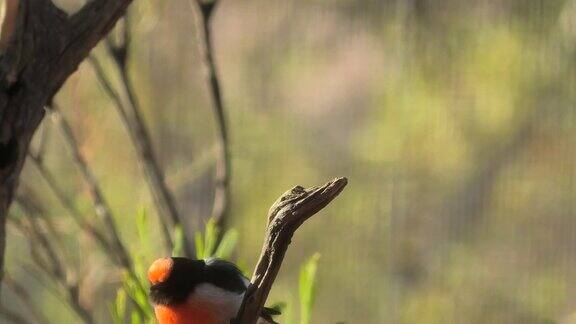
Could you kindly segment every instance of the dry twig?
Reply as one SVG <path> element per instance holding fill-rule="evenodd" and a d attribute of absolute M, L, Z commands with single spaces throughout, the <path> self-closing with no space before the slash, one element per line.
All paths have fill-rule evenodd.
<path fill-rule="evenodd" d="M 32 215 L 36 212 L 30 208 L 29 204 L 22 200 L 18 200 L 20 206 L 24 212 L 22 221 L 14 218 L 10 219 L 11 223 L 20 231 L 30 239 L 29 247 L 31 255 L 31 259 L 39 270 L 47 277 L 61 288 L 64 292 L 64 297 L 63 301 L 71 308 L 84 323 L 90 324 L 95 322 L 91 312 L 81 303 L 79 294 L 80 288 L 80 284 L 78 280 L 72 280 L 68 274 L 67 266 L 66 262 L 61 259 L 58 252 L 54 246 L 49 243 L 55 238 L 50 238 L 40 227 L 37 219 L 45 219 L 46 215 Z"/>
<path fill-rule="evenodd" d="M 8 287 L 21 302 L 25 307 L 25 308 L 37 324 L 48 324 L 49 322 L 40 309 L 37 304 L 35 304 L 31 296 L 25 288 L 25 287 L 20 284 L 7 274 L 5 274 L 4 280 L 4 284 Z"/>
<path fill-rule="evenodd" d="M 92 201 L 97 215 L 104 220 L 106 227 L 106 232 L 98 228 L 86 219 L 76 205 L 65 193 L 50 170 L 45 166 L 42 152 L 29 153 L 29 157 L 57 199 L 81 229 L 90 236 L 94 238 L 111 261 L 126 271 L 127 275 L 131 277 L 139 286 L 138 288 L 144 291 L 145 288 L 141 285 L 133 266 L 133 263 L 127 249 L 120 239 L 119 233 L 112 214 L 111 209 L 104 197 L 101 187 L 82 153 L 66 119 L 52 105 L 51 113 L 56 124 L 59 128 L 66 144 L 72 155 L 72 160 L 81 172 L 82 177 L 90 190 Z M 58 237 L 54 231 L 49 219 L 39 205 L 28 199 L 20 196 L 16 198 L 20 205 L 27 213 L 41 215 L 40 219 L 45 222 L 51 241 L 58 241 Z M 46 265 L 44 260 L 37 255 L 36 262 Z M 50 278 L 57 283 L 61 276 L 50 276 Z M 139 305 L 134 305 L 140 313 L 144 312 Z M 78 305 L 69 305 L 74 310 L 79 309 Z M 65 248 L 60 249 L 66 254 Z M 51 266 L 54 268 L 54 261 Z M 54 257 L 48 259 L 54 260 Z M 65 265 L 66 261 L 61 263 Z M 26 196 L 30 196 L 29 192 Z"/>
<path fill-rule="evenodd" d="M 226 111 L 224 106 L 221 87 L 216 67 L 214 56 L 214 49 L 212 39 L 211 25 L 214 9 L 219 1 L 204 2 L 200 0 L 196 0 L 199 10 L 196 10 L 199 14 L 196 20 L 198 22 L 197 27 L 199 43 L 199 50 L 203 60 L 209 87 L 209 91 L 211 98 L 216 119 L 218 133 L 215 172 L 215 182 L 214 199 L 211 216 L 220 228 L 225 229 L 228 218 L 229 210 L 231 168 L 230 153 Z"/>
<path fill-rule="evenodd" d="M 120 238 L 112 211 L 104 196 L 103 192 L 98 181 L 80 150 L 69 124 L 53 103 L 51 111 L 52 119 L 59 129 L 61 134 L 71 153 L 73 161 L 80 171 L 83 179 L 89 190 L 93 203 L 96 214 L 103 220 L 110 237 L 111 244 L 121 265 L 127 269 L 132 269 L 132 261 L 126 248 Z"/>
<path fill-rule="evenodd" d="M 179 212 L 173 195 L 166 182 L 164 173 L 154 151 L 149 131 L 142 116 L 142 109 L 129 74 L 128 60 L 130 52 L 131 35 L 129 14 L 124 18 L 123 39 L 118 45 L 109 38 L 106 39 L 106 47 L 110 55 L 114 60 L 129 104 L 124 104 L 119 94 L 115 89 L 105 71 L 95 57 L 91 57 L 91 62 L 98 79 L 112 100 L 133 143 L 137 154 L 138 163 L 144 172 L 160 217 L 165 242 L 169 250 L 173 249 L 174 244 L 171 237 L 171 230 L 178 226 L 182 226 L 182 218 Z M 189 256 L 194 255 L 189 242 L 184 245 L 185 253 Z"/>
<path fill-rule="evenodd" d="M 138 138 L 138 134 L 127 112 L 127 108 L 118 92 L 114 87 L 110 79 L 107 75 L 100 62 L 95 56 L 90 56 L 89 60 L 97 78 L 106 93 L 110 98 L 120 116 L 125 128 L 127 129 L 132 142 L 138 155 L 138 165 L 143 169 L 154 197 L 156 206 L 160 215 L 160 222 L 163 240 L 165 245 L 168 250 L 172 250 L 174 245 L 171 236 L 171 230 L 174 223 L 162 214 L 162 209 L 157 198 L 161 196 L 153 194 L 158 191 L 164 192 L 164 189 L 161 189 L 154 184 L 160 179 L 163 179 L 163 175 L 155 172 L 154 170 L 160 170 L 155 162 L 154 158 L 148 159 L 154 156 L 151 150 L 146 149 L 147 146 L 151 148 L 151 144 L 145 144 L 147 140 Z M 158 180 L 152 181 L 153 178 Z"/>
<path fill-rule="evenodd" d="M 0 304 L 0 317 L 1 317 L 5 319 L 11 323 L 18 324 L 28 324 L 29 322 L 23 317 L 19 314 L 13 311 L 2 304 Z"/>
<path fill-rule="evenodd" d="M 337 178 L 321 186 L 307 189 L 297 186 L 285 193 L 273 204 L 268 213 L 268 226 L 262 251 L 258 262 L 251 280 L 251 284 L 246 293 L 235 324 L 255 324 L 264 305 L 280 268 L 284 257 L 294 233 L 305 221 L 328 205 L 344 188 L 347 184 L 347 178 Z"/>

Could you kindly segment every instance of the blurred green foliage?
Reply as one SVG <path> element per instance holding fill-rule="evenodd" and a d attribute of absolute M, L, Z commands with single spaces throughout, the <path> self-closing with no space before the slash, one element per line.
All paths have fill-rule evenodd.
<path fill-rule="evenodd" d="M 299 282 L 301 265 L 314 251 L 322 254 L 322 266 L 317 270 L 315 284 L 319 286 L 313 316 L 314 323 L 507 323 L 573 323 L 575 318 L 576 235 L 576 108 L 576 32 L 576 2 L 567 0 L 527 1 L 416 0 L 410 1 L 342 0 L 320 1 L 239 0 L 222 2 L 215 13 L 213 29 L 217 63 L 229 116 L 233 170 L 230 228 L 237 229 L 235 256 L 244 269 L 251 269 L 260 252 L 267 209 L 280 193 L 297 184 L 312 185 L 341 174 L 352 180 L 345 195 L 298 231 L 270 299 L 291 301 Z M 130 68 L 169 186 L 174 190 L 180 210 L 187 218 L 183 230 L 196 240 L 204 256 L 215 252 L 211 238 L 192 234 L 205 225 L 212 203 L 215 128 L 194 32 L 196 27 L 187 1 L 151 1 L 136 1 L 132 8 L 134 37 Z M 82 65 L 56 98 L 71 121 L 82 148 L 117 213 L 122 236 L 132 254 L 159 257 L 170 253 L 162 248 L 153 204 L 123 128 L 88 65 Z M 86 235 L 81 234 L 29 164 L 21 182 L 41 200 L 87 284 L 81 295 L 102 323 L 109 323 L 109 307 L 124 279 Z M 25 283 L 44 312 L 57 323 L 74 323 L 74 317 L 42 284 L 22 269 L 30 264 L 26 238 L 9 227 L 8 272 L 17 280 Z M 91 203 L 60 140 L 46 123 L 48 134 L 46 163 L 53 169 L 66 192 L 87 217 L 93 217 Z M 150 211 L 148 229 L 141 229 L 136 214 L 140 205 Z M 16 309 L 22 309 L 9 289 L 3 289 L 3 299 Z M 95 52 L 112 75 L 112 64 L 100 46 Z M 287 314 L 302 314 L 301 304 L 287 302 Z M 60 4 L 73 11 L 80 2 L 61 0 Z M 141 260 L 143 276 L 149 260 Z"/>
<path fill-rule="evenodd" d="M 151 306 L 147 291 L 140 288 L 149 286 L 146 276 L 144 265 L 151 264 L 154 258 L 154 255 L 146 255 L 141 252 L 136 255 L 135 267 L 139 270 L 138 272 L 141 276 L 138 283 L 128 276 L 125 277 L 122 287 L 117 290 L 115 302 L 110 303 L 110 312 L 114 323 L 129 323 L 133 324 L 148 323 L 154 323 L 154 312 Z M 237 231 L 233 229 L 228 230 L 224 232 L 218 243 L 218 237 L 221 231 L 211 218 L 206 224 L 204 230 L 196 232 L 196 255 L 198 259 L 218 258 L 229 260 L 236 246 L 238 235 Z M 155 244 L 154 240 L 149 240 L 150 229 L 148 223 L 147 212 L 142 208 L 136 217 L 139 237 L 141 243 L 141 247 L 150 246 Z M 172 256 L 182 256 L 183 246 L 184 242 L 182 229 L 177 227 L 174 234 L 174 240 L 175 244 Z M 133 303 L 141 306 L 137 308 L 130 307 L 128 303 Z"/>
<path fill-rule="evenodd" d="M 148 292 L 140 288 L 149 286 L 146 277 L 142 275 L 137 283 L 129 276 L 125 277 L 122 287 L 118 289 L 114 302 L 109 303 L 110 315 L 114 324 L 127 323 L 133 324 L 154 323 L 154 311 L 149 301 Z M 236 230 L 232 229 L 225 231 L 219 241 L 220 229 L 211 218 L 206 224 L 203 231 L 197 231 L 195 237 L 197 258 L 202 259 L 216 258 L 230 260 L 237 244 L 238 234 Z M 311 323 L 311 318 L 316 292 L 316 273 L 320 256 L 317 252 L 301 266 L 299 282 L 300 302 L 300 323 L 307 324 Z M 142 208 L 137 217 L 141 242 L 153 242 L 146 240 L 149 232 L 147 222 L 147 214 Z M 292 307 L 288 307 L 289 302 L 279 302 L 271 306 L 280 310 L 285 323 L 292 323 L 293 313 Z M 177 243 L 173 252 L 173 256 L 180 256 L 182 251 L 181 243 Z M 136 256 L 138 260 L 150 260 L 154 257 L 141 254 Z M 184 242 L 178 239 L 182 230 L 177 228 L 175 235 L 175 242 Z M 138 304 L 138 308 L 130 307 L 131 303 Z M 136 267 L 140 270 L 142 265 L 137 261 Z M 146 274 L 142 270 L 141 274 Z"/>
<path fill-rule="evenodd" d="M 203 233 L 199 231 L 195 233 L 195 239 L 196 257 L 200 259 L 217 258 L 228 260 L 231 259 L 232 255 L 237 244 L 238 236 L 238 232 L 234 229 L 230 229 L 223 233 L 219 242 L 220 230 L 213 219 L 209 219 L 207 222 Z"/>
<path fill-rule="evenodd" d="M 300 324 L 308 324 L 312 323 L 312 311 L 314 307 L 316 294 L 316 286 L 317 282 L 316 278 L 317 274 L 318 262 L 320 258 L 320 254 L 316 253 L 301 267 L 299 281 L 300 310 Z"/>

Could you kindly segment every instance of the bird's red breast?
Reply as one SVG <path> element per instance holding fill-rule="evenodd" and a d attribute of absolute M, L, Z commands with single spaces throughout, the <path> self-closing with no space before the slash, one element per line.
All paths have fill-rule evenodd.
<path fill-rule="evenodd" d="M 154 309 L 159 324 L 220 324 L 219 317 L 211 305 L 196 302 L 194 303 L 190 303 L 174 306 L 155 305 Z"/>

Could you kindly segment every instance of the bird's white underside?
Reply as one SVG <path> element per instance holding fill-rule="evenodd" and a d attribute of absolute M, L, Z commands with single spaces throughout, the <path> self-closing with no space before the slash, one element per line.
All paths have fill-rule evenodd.
<path fill-rule="evenodd" d="M 190 303 L 198 302 L 209 303 L 215 306 L 220 312 L 220 318 L 223 323 L 229 323 L 237 314 L 242 302 L 245 293 L 236 293 L 225 290 L 209 283 L 204 283 L 195 287 L 194 292 L 189 299 Z M 269 322 L 261 318 L 258 323 L 261 324 L 267 324 Z M 249 281 L 245 278 L 245 284 L 248 285 Z"/>
<path fill-rule="evenodd" d="M 244 295 L 243 293 L 239 294 L 227 291 L 209 283 L 204 283 L 195 287 L 194 292 L 189 298 L 189 302 L 193 303 L 196 302 L 208 303 L 214 306 L 219 312 L 219 314 L 223 323 L 229 323 L 236 315 L 240 307 Z"/>

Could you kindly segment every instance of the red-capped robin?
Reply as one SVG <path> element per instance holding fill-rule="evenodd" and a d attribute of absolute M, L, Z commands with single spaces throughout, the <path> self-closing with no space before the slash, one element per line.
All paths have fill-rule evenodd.
<path fill-rule="evenodd" d="M 199 260 L 177 257 L 157 259 L 149 268 L 148 277 L 151 285 L 150 294 L 157 320 L 161 324 L 230 324 L 237 314 L 242 302 L 244 294 L 250 282 L 233 263 L 217 259 Z M 258 323 L 265 324 L 275 323 L 271 315 L 279 315 L 278 311 L 265 307 Z"/>

